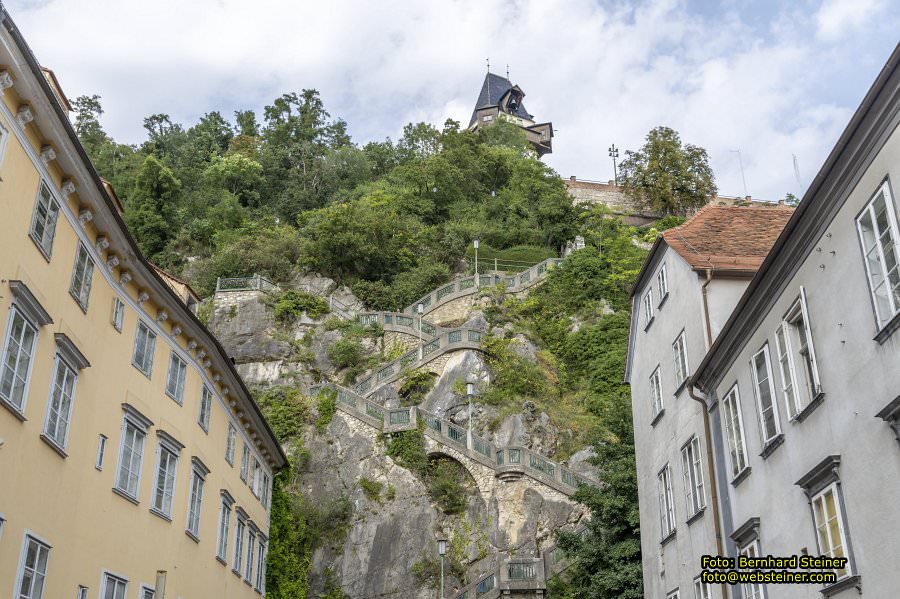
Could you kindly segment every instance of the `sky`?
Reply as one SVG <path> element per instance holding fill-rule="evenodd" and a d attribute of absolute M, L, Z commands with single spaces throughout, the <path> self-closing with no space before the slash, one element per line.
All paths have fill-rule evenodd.
<path fill-rule="evenodd" d="M 802 195 L 896 44 L 900 23 L 900 0 L 722 0 L 660 0 L 603 2 L 594 0 L 292 0 L 154 0 L 8 0 L 4 3 L 41 63 L 55 71 L 67 96 L 101 95 L 104 128 L 121 143 L 143 142 L 143 117 L 161 112 L 188 126 L 210 110 L 230 116 L 236 110 L 261 109 L 283 93 L 318 88 L 331 115 L 346 120 L 355 143 L 398 137 L 407 122 L 426 121 L 440 127 L 448 117 L 467 125 L 489 61 L 492 72 L 509 75 L 526 93 L 524 104 L 538 122 L 553 121 L 553 153 L 543 159 L 562 176 L 605 181 L 614 176 L 607 148 L 638 149 L 650 128 L 663 124 L 679 131 L 683 141 L 707 148 L 721 194 L 777 200 L 789 193 Z"/>

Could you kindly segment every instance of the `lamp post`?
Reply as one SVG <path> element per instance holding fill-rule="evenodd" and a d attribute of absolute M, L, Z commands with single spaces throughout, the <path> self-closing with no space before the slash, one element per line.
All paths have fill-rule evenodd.
<path fill-rule="evenodd" d="M 424 310 L 424 304 L 420 302 L 417 306 L 417 311 L 419 318 L 419 326 L 418 328 L 420 344 L 419 347 L 419 360 L 421 361 L 424 357 L 424 344 L 422 332 L 422 321 Z"/>
<path fill-rule="evenodd" d="M 471 449 L 473 445 L 472 432 L 472 423 L 473 413 L 472 404 L 474 393 L 474 384 L 471 382 L 466 382 L 466 390 L 468 401 L 468 423 L 467 442 L 467 446 Z"/>
<path fill-rule="evenodd" d="M 608 155 L 612 158 L 613 162 L 614 170 L 614 181 L 616 185 L 618 184 L 616 160 L 619 156 L 619 151 L 613 143 L 608 150 Z"/>
<path fill-rule="evenodd" d="M 441 560 L 441 569 L 440 592 L 440 599 L 444 599 L 444 557 L 446 553 L 447 547 L 447 540 L 442 537 L 438 539 L 438 549 Z"/>
<path fill-rule="evenodd" d="M 476 287 L 480 286 L 480 279 L 478 271 L 478 252 L 479 242 L 478 238 L 473 240 L 475 263 L 475 271 Z"/>

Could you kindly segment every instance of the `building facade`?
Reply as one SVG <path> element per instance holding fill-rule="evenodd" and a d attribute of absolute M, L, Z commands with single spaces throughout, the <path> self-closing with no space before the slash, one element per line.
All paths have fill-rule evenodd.
<path fill-rule="evenodd" d="M 691 397 L 688 381 L 694 367 L 705 354 L 792 211 L 783 207 L 741 207 L 708 205 L 681 226 L 663 232 L 654 245 L 633 289 L 631 329 L 626 378 L 631 387 L 641 521 L 641 537 L 645 596 L 683 599 L 720 597 L 719 591 L 699 582 L 701 555 L 717 553 L 716 514 L 710 501 L 713 495 L 708 443 L 702 405 Z"/>
<path fill-rule="evenodd" d="M 142 256 L 122 220 L 119 204 L 91 165 L 67 118 L 65 98 L 55 79 L 42 70 L 6 11 L 0 6 L 0 277 L 0 589 L 0 595 L 23 599 L 67 597 L 125 599 L 164 597 L 251 597 L 263 595 L 272 479 L 287 459 L 224 351 L 193 313 L 190 287 L 162 273 Z"/>
<path fill-rule="evenodd" d="M 514 84 L 507 78 L 488 72 L 485 78 L 469 123 L 469 130 L 476 131 L 502 120 L 513 123 L 522 129 L 528 141 L 539 157 L 552 152 L 553 127 L 551 122 L 536 123 L 533 116 L 524 107 L 523 100 L 525 93 L 519 86 Z"/>
<path fill-rule="evenodd" d="M 889 524 L 900 521 L 900 452 L 897 435 L 900 412 L 900 340 L 900 281 L 897 258 L 900 253 L 896 183 L 900 178 L 900 51 L 898 47 L 864 100 L 694 377 L 711 413 L 718 413 L 716 455 L 722 491 L 722 522 L 731 555 L 810 555 L 848 558 L 846 567 L 834 569 L 838 582 L 826 585 L 747 585 L 740 589 L 743 597 L 792 598 L 835 597 L 894 597 L 898 594 L 900 542 Z"/>

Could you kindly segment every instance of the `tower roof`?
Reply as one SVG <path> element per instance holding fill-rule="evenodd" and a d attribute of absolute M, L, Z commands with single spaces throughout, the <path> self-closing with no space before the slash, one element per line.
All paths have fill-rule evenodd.
<path fill-rule="evenodd" d="M 500 105 L 505 94 L 515 87 L 510 80 L 502 76 L 488 72 L 485 77 L 483 84 L 470 120 L 470 124 L 475 120 L 477 110 L 487 107 Z M 512 114 L 519 117 L 531 120 L 533 116 L 527 112 L 523 103 L 519 102 L 516 106 Z"/>

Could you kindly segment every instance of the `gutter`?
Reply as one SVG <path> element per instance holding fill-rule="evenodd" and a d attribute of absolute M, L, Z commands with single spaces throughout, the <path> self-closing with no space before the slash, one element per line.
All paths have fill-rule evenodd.
<path fill-rule="evenodd" d="M 705 399 L 695 394 L 694 380 L 692 376 L 688 381 L 686 386 L 690 397 L 701 404 L 701 408 L 703 416 L 706 452 L 707 471 L 709 474 L 712 512 L 716 545 L 717 555 L 725 555 L 724 551 L 720 518 L 718 489 L 716 473 L 713 458 L 711 429 L 708 409 Z"/>

